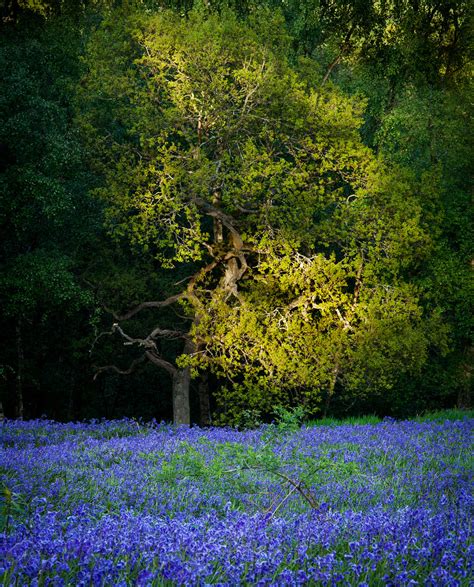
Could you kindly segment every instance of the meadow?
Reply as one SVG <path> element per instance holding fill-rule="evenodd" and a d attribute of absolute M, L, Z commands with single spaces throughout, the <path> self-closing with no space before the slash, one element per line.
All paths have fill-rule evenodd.
<path fill-rule="evenodd" d="M 2 585 L 346 585 L 351 586 L 398 585 L 472 586 L 474 551 L 472 540 L 472 418 L 428 421 L 393 421 L 295 427 L 291 421 L 244 431 L 227 428 L 189 428 L 128 420 L 62 424 L 51 421 L 6 421 L 0 425 L 2 503 L 0 573 Z"/>

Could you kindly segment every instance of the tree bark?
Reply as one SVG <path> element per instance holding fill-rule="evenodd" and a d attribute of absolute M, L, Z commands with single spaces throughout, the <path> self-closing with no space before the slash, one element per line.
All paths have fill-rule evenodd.
<path fill-rule="evenodd" d="M 191 421 L 190 410 L 190 391 L 191 375 L 189 367 L 179 369 L 177 368 L 172 375 L 172 388 L 173 410 L 173 423 L 179 425 L 190 425 Z M 185 343 L 183 351 L 184 355 L 191 354 L 195 349 L 195 344 L 188 338 Z"/>
<path fill-rule="evenodd" d="M 189 400 L 190 380 L 190 370 L 188 366 L 187 368 L 177 370 L 172 379 L 173 413 L 173 423 L 179 425 L 190 425 L 190 404 Z"/>
<path fill-rule="evenodd" d="M 221 219 L 214 217 L 213 222 L 214 244 L 221 245 L 224 241 L 223 224 Z M 218 190 L 216 190 L 213 195 L 212 203 L 215 207 L 219 208 L 220 199 L 220 195 Z"/>
<path fill-rule="evenodd" d="M 22 327 L 21 318 L 17 321 L 16 332 L 17 360 L 16 392 L 15 418 L 23 419 L 24 413 L 23 390 L 24 366 L 24 353 L 22 337 Z"/>

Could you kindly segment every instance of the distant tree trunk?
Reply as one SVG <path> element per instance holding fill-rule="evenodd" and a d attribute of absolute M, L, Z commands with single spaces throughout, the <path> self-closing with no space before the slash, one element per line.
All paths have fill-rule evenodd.
<path fill-rule="evenodd" d="M 208 378 L 208 374 L 205 372 L 201 374 L 198 385 L 198 389 L 200 409 L 200 426 L 208 426 L 211 424 L 210 409 L 209 387 Z"/>
<path fill-rule="evenodd" d="M 16 327 L 16 336 L 17 358 L 16 394 L 15 411 L 15 417 L 19 419 L 23 419 L 24 412 L 23 393 L 24 363 L 24 353 L 22 337 L 22 323 L 21 318 L 19 318 Z"/>
<path fill-rule="evenodd" d="M 471 346 L 465 349 L 465 358 L 461 365 L 462 371 L 462 380 L 461 387 L 458 394 L 457 401 L 457 407 L 461 409 L 470 409 L 471 407 L 472 374 L 474 361 L 474 347 Z"/>
<path fill-rule="evenodd" d="M 74 418 L 74 394 L 75 380 L 74 373 L 71 371 L 69 388 L 68 392 L 67 415 L 67 419 L 71 422 Z"/>

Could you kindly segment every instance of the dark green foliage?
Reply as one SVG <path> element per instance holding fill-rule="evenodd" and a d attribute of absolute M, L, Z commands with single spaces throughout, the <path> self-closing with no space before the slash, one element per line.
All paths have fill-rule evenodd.
<path fill-rule="evenodd" d="M 35 16 L 23 21 L 22 26 L 5 26 L 0 42 L 0 77 L 3 90 L 0 99 L 0 141 L 2 152 L 2 172 L 0 178 L 0 221 L 3 238 L 0 253 L 1 270 L 0 285 L 4 322 L 2 329 L 6 341 L 1 362 L 11 366 L 6 383 L 9 396 L 3 398 L 8 412 L 14 409 L 18 415 L 33 415 L 50 403 L 47 398 L 52 388 L 70 388 L 77 369 L 72 359 L 77 348 L 81 346 L 80 337 L 70 336 L 75 328 L 83 328 L 92 307 L 92 297 L 80 282 L 79 275 L 85 260 L 91 237 L 100 225 L 100 211 L 86 193 L 92 181 L 84 166 L 78 135 L 71 122 L 71 111 L 66 100 L 72 84 L 79 74 L 77 54 L 79 40 L 67 22 L 59 21 L 46 27 Z M 13 400 L 11 390 L 15 384 L 17 397 Z M 66 414 L 66 406 L 58 412 Z M 47 392 L 41 389 L 47 384 Z"/>

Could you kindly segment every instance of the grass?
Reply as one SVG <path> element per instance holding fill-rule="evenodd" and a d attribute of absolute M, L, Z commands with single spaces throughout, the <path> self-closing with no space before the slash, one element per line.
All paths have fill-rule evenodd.
<path fill-rule="evenodd" d="M 474 418 L 474 410 L 449 409 L 447 410 L 443 410 L 432 412 L 427 413 L 412 419 L 419 422 L 433 421 L 437 421 L 439 420 L 444 421 L 448 420 L 451 421 L 462 420 L 466 418 Z"/>
<path fill-rule="evenodd" d="M 376 424 L 382 421 L 381 418 L 374 415 L 365 415 L 367 416 L 351 417 L 343 419 L 339 419 L 328 417 L 316 420 L 311 420 L 305 423 L 308 426 L 327 426 L 331 427 L 345 425 L 357 425 Z"/>
<path fill-rule="evenodd" d="M 474 410 L 462 410 L 457 408 L 430 412 L 410 418 L 407 420 L 418 422 L 443 421 L 451 421 L 462 420 L 466 418 L 474 418 Z M 327 417 L 321 419 L 306 421 L 306 426 L 327 426 L 331 427 L 345 425 L 367 425 L 380 423 L 383 419 L 375 415 L 364 415 L 366 416 L 351 417 L 343 419 L 339 419 Z"/>

